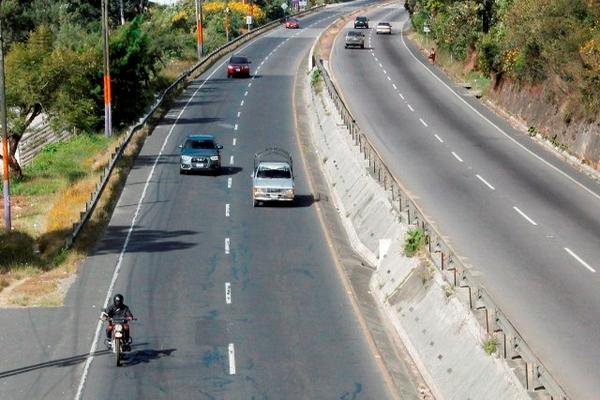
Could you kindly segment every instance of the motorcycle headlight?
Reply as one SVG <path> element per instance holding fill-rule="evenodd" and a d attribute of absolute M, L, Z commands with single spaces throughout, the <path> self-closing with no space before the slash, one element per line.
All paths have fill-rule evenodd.
<path fill-rule="evenodd" d="M 123 329 L 122 325 L 118 324 L 116 324 L 114 328 L 115 332 L 121 332 Z"/>
<path fill-rule="evenodd" d="M 192 159 L 192 157 L 190 156 L 182 155 L 181 157 L 181 161 L 184 163 L 190 163 Z"/>
<path fill-rule="evenodd" d="M 217 155 L 213 156 L 212 157 L 211 155 L 210 160 L 214 161 L 218 161 L 219 160 L 219 156 Z"/>

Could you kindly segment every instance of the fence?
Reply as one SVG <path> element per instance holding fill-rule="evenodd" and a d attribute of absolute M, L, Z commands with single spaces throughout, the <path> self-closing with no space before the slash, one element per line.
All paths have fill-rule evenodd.
<path fill-rule="evenodd" d="M 167 88 L 163 92 L 155 102 L 147 114 L 142 117 L 139 122 L 129 128 L 123 140 L 116 147 L 111 155 L 109 163 L 104 169 L 95 190 L 90 196 L 90 200 L 86 202 L 84 210 L 80 212 L 79 221 L 73 224 L 72 231 L 66 241 L 66 247 L 71 248 L 92 214 L 114 170 L 117 163 L 134 134 L 146 125 L 150 118 L 154 116 L 157 111 L 160 107 L 171 94 L 176 92 L 187 84 L 189 79 L 196 73 L 200 72 L 214 64 L 214 62 L 222 57 L 242 44 L 256 37 L 262 33 L 280 25 L 280 22 L 276 20 L 266 24 L 242 35 L 220 47 L 209 54 L 203 59 L 181 75 Z M 317 6 L 294 15 L 298 18 L 312 13 L 325 7 L 323 6 Z"/>
<path fill-rule="evenodd" d="M 321 71 L 325 86 L 355 144 L 368 162 L 369 173 L 384 187 L 394 208 L 405 222 L 420 228 L 425 232 L 428 255 L 446 280 L 455 289 L 456 295 L 466 303 L 490 336 L 498 342 L 497 353 L 515 366 L 515 372 L 526 389 L 530 392 L 544 392 L 553 399 L 567 400 L 567 396 L 556 380 L 548 373 L 515 328 L 509 321 L 474 275 L 468 270 L 435 227 L 428 222 L 417 204 L 408 196 L 407 192 L 391 173 L 381 156 L 355 121 L 331 80 L 321 59 L 312 61 Z"/>

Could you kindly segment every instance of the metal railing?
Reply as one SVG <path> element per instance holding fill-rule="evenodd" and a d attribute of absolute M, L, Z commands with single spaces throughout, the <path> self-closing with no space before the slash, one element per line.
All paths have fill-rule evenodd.
<path fill-rule="evenodd" d="M 276 20 L 259 27 L 232 40 L 210 53 L 203 59 L 182 74 L 168 87 L 164 90 L 147 113 L 134 125 L 129 128 L 123 139 L 115 148 L 111 155 L 109 163 L 104 169 L 94 191 L 90 196 L 90 200 L 86 202 L 84 210 L 80 212 L 79 221 L 73 224 L 72 231 L 66 240 L 66 247 L 71 248 L 85 225 L 90 218 L 102 195 L 114 170 L 116 165 L 135 133 L 144 127 L 147 123 L 155 114 L 169 96 L 188 84 L 189 79 L 197 73 L 201 73 L 210 67 L 219 59 L 244 43 L 258 36 L 264 32 L 281 25 L 280 20 Z M 324 5 L 320 5 L 293 15 L 296 17 L 301 17 L 323 9 Z"/>
<path fill-rule="evenodd" d="M 368 172 L 382 185 L 401 220 L 422 229 L 426 238 L 426 249 L 430 258 L 447 282 L 453 287 L 457 297 L 465 302 L 489 336 L 497 341 L 497 353 L 511 363 L 518 378 L 529 392 L 541 392 L 553 399 L 567 400 L 567 395 L 558 383 L 543 366 L 516 329 L 502 312 L 477 278 L 462 262 L 455 252 L 438 231 L 425 217 L 421 209 L 387 167 L 385 162 L 368 138 L 358 125 L 336 88 L 321 60 L 313 60 L 313 65 L 320 69 L 324 84 L 355 144 L 368 162 Z"/>

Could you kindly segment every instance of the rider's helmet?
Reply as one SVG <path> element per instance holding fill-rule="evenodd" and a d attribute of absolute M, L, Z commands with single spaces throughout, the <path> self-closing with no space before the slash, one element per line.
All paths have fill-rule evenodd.
<path fill-rule="evenodd" d="M 115 307 L 119 307 L 123 305 L 124 301 L 123 295 L 119 294 L 116 294 L 113 298 L 113 303 Z"/>

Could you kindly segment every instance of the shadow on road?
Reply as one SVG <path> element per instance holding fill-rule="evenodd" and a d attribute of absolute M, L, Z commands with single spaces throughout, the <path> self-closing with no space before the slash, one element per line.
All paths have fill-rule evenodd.
<path fill-rule="evenodd" d="M 78 355 L 55 360 L 48 361 L 14 369 L 0 372 L 0 379 L 8 378 L 14 376 L 23 374 L 47 368 L 56 367 L 70 367 L 84 362 L 90 355 L 90 353 L 86 353 Z M 93 353 L 94 357 L 104 356 L 112 354 L 110 350 L 106 349 L 100 350 Z M 132 345 L 133 348 L 147 345 L 149 343 L 141 343 Z M 160 352 L 168 352 L 168 356 L 174 349 L 169 350 L 164 350 Z M 143 350 L 140 352 L 145 352 L 149 350 Z"/>
<path fill-rule="evenodd" d="M 133 366 L 138 364 L 147 363 L 151 362 L 151 361 L 170 356 L 174 352 L 178 349 L 166 349 L 160 350 L 146 349 L 130 352 L 132 353 L 126 353 L 125 356 L 123 366 Z"/>
<path fill-rule="evenodd" d="M 131 241 L 127 250 L 130 253 L 142 252 L 143 253 L 154 253 L 171 251 L 190 248 L 197 245 L 197 241 L 185 241 L 180 239 L 186 236 L 193 236 L 200 232 L 189 230 L 172 230 L 174 231 L 136 228 L 133 233 Z M 131 227 L 119 225 L 121 226 L 110 226 L 105 233 L 105 238 L 100 244 L 95 254 L 112 254 L 122 252 L 123 245 L 123 241 Z"/>
<path fill-rule="evenodd" d="M 275 208 L 285 208 L 306 207 L 310 207 L 315 201 L 314 195 L 296 195 L 293 202 L 278 201 L 264 202 L 260 202 L 259 205 L 260 207 Z"/>

